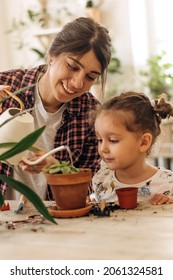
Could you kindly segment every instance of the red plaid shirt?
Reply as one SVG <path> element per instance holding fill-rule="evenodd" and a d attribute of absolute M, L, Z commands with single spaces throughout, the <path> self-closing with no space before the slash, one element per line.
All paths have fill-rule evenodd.
<path fill-rule="evenodd" d="M 95 135 L 93 126 L 89 122 L 89 113 L 93 111 L 98 103 L 98 101 L 93 97 L 91 93 L 85 93 L 80 97 L 73 100 L 68 103 L 66 108 L 63 114 L 60 128 L 57 130 L 56 135 L 54 141 L 54 148 L 62 145 L 66 145 L 70 147 L 74 164 L 78 168 L 92 168 L 93 175 L 98 169 L 100 160 L 97 148 L 97 140 Z M 11 92 L 13 92 L 37 82 L 38 75 L 43 71 L 43 66 L 39 66 L 30 70 L 25 69 L 25 70 L 18 69 L 2 72 L 0 72 L 0 85 L 11 85 Z M 24 104 L 26 109 L 32 108 L 34 106 L 35 98 L 35 87 L 33 87 L 18 95 L 18 97 L 22 100 Z M 19 107 L 18 102 L 12 98 L 10 98 L 3 103 L 3 111 L 10 107 Z M 0 173 L 10 176 L 12 171 L 10 167 L 3 163 L 0 163 Z M 69 160 L 69 154 L 65 151 L 56 153 L 55 157 L 60 160 Z M 6 184 L 4 182 L 0 182 L 0 188 L 4 194 L 6 188 Z"/>

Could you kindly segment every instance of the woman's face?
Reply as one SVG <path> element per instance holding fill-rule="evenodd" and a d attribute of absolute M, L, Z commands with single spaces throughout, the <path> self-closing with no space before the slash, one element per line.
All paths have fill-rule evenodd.
<path fill-rule="evenodd" d="M 58 101 L 62 103 L 68 102 L 75 98 L 80 96 L 89 90 L 96 80 L 101 73 L 101 65 L 94 54 L 93 49 L 79 58 L 79 56 L 71 54 L 62 54 L 57 57 L 50 57 L 50 65 L 47 71 L 46 76 L 49 82 L 49 87 L 51 90 L 50 95 L 52 92 L 53 97 Z"/>

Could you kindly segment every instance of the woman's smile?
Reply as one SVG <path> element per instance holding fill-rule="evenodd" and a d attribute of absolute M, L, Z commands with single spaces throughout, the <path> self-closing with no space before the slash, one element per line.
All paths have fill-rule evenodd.
<path fill-rule="evenodd" d="M 69 89 L 65 82 L 62 81 L 63 88 L 64 88 L 68 95 L 72 95 L 76 93 L 76 91 L 73 91 Z"/>

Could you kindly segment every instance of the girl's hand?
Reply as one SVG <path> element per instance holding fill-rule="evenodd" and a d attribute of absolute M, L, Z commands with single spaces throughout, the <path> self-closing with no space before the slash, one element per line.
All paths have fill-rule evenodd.
<path fill-rule="evenodd" d="M 0 85 L 0 101 L 7 97 L 7 93 L 4 91 L 2 90 L 5 89 L 6 89 L 10 91 L 11 87 L 10 86 Z M 0 114 L 2 111 L 2 103 L 0 103 Z"/>
<path fill-rule="evenodd" d="M 168 195 L 162 194 L 158 194 L 160 193 L 156 194 L 155 194 L 150 201 L 151 204 L 154 205 L 170 204 L 171 204 L 173 203 L 173 199 L 171 199 Z"/>

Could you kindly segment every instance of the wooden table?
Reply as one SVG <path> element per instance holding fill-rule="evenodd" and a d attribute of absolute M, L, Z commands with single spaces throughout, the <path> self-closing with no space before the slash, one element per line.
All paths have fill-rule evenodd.
<path fill-rule="evenodd" d="M 6 221 L 9 221 L 22 219 L 35 212 L 33 208 L 24 209 L 22 213 L 16 215 L 14 212 L 18 204 L 16 201 L 10 201 L 11 211 L 0 211 L 0 259 L 12 260 L 27 259 L 41 260 L 45 259 L 72 260 L 155 260 L 169 260 L 173 259 L 173 205 L 152 206 L 145 202 L 140 202 L 137 208 L 132 210 L 117 210 L 111 213 L 111 217 L 98 217 L 93 215 L 77 218 L 57 219 L 58 225 L 51 224 L 47 220 L 42 224 L 20 224 L 14 229 L 8 229 Z"/>

